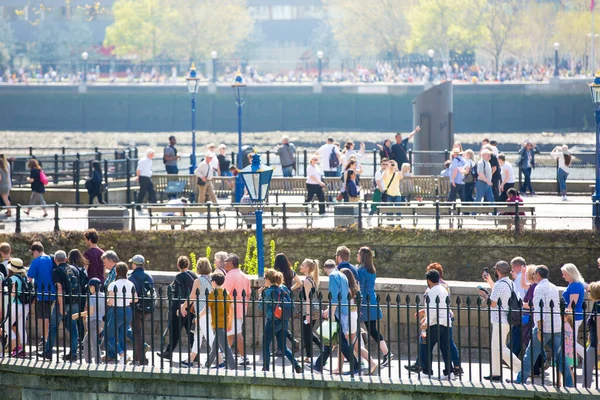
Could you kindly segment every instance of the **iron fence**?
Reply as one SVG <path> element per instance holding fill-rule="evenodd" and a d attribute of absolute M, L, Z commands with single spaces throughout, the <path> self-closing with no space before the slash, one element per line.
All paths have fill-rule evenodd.
<path fill-rule="evenodd" d="M 89 290 L 83 285 L 80 294 L 70 294 L 49 285 L 41 290 L 17 284 L 15 276 L 4 281 L 0 302 L 4 311 L 1 357 L 6 360 L 19 359 L 36 364 L 41 361 L 47 368 L 85 364 L 88 369 L 125 370 L 132 355 L 133 364 L 171 373 L 188 374 L 207 374 L 209 369 L 217 368 L 217 372 L 256 376 L 260 370 L 266 376 L 273 371 L 300 375 L 305 379 L 315 379 L 336 374 L 348 375 L 353 378 L 368 374 L 373 379 L 457 380 L 463 383 L 493 382 L 527 384 L 530 374 L 532 385 L 568 386 L 598 390 L 598 353 L 591 341 L 579 362 L 574 344 L 584 343 L 599 332 L 584 323 L 581 333 L 567 320 L 578 315 L 596 324 L 600 303 L 586 304 L 574 314 L 566 309 L 564 301 L 535 304 L 531 302 L 503 305 L 500 298 L 496 307 L 478 295 L 429 299 L 428 295 L 363 298 L 360 291 L 353 295 L 332 297 L 331 293 L 300 290 L 299 295 L 279 296 L 263 296 L 267 288 L 242 292 L 196 291 L 186 295 L 176 295 L 171 286 L 128 291 Z M 224 342 L 226 330 L 241 337 L 233 348 Z M 547 372 L 542 361 L 540 370 L 534 373 L 538 356 L 550 360 Z M 372 308 L 382 316 L 366 324 Z M 222 349 L 225 362 L 216 359 L 218 347 Z M 387 353 L 383 354 L 381 340 L 387 343 Z M 343 355 L 330 351 L 340 346 Z M 286 357 L 274 355 L 277 347 Z M 29 296 L 40 304 L 29 303 Z M 501 366 L 504 358 L 509 370 Z M 212 279 L 208 274 L 197 279 Z M 512 344 L 506 344 L 510 334 Z M 276 292 L 282 289 L 270 286 Z"/>

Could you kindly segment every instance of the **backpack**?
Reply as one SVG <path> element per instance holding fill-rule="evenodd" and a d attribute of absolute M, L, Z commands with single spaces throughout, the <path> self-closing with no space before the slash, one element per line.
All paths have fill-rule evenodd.
<path fill-rule="evenodd" d="M 34 303 L 36 299 L 35 290 L 32 282 L 26 278 L 16 275 L 20 279 L 22 284 L 21 291 L 17 292 L 18 301 L 25 305 Z"/>
<path fill-rule="evenodd" d="M 284 321 L 289 319 L 293 317 L 294 311 L 294 305 L 291 300 L 289 293 L 283 289 L 279 289 L 277 301 L 273 314 L 276 319 Z"/>
<path fill-rule="evenodd" d="M 149 314 L 153 312 L 155 308 L 156 302 L 155 290 L 150 281 L 145 279 L 143 282 L 143 296 L 138 295 L 138 301 L 135 305 L 137 312 L 141 312 L 144 314 Z"/>
<path fill-rule="evenodd" d="M 329 157 L 329 166 L 332 170 L 333 169 L 337 168 L 340 164 L 340 163 L 335 151 L 335 146 L 334 146 Z"/>
<path fill-rule="evenodd" d="M 76 267 L 73 267 L 65 263 L 64 267 L 66 279 L 64 283 L 65 287 L 64 290 L 64 294 L 69 295 L 80 295 L 82 292 L 79 277 L 79 272 Z M 77 274 L 73 270 L 78 271 Z"/>
<path fill-rule="evenodd" d="M 477 181 L 478 177 L 477 167 L 477 163 L 474 163 L 470 170 L 471 173 L 473 177 L 473 182 Z"/>
<path fill-rule="evenodd" d="M 511 289 L 511 295 L 508 301 L 507 319 L 510 326 L 518 326 L 522 324 L 521 312 L 521 308 L 519 303 L 519 299 L 514 290 L 514 283 Z M 506 281 L 502 281 L 505 283 L 510 287 Z"/>
<path fill-rule="evenodd" d="M 166 151 L 169 147 L 170 146 L 166 146 L 164 149 L 163 154 L 163 164 L 166 164 L 167 162 L 166 157 L 165 153 L 166 155 Z"/>
<path fill-rule="evenodd" d="M 43 170 L 40 170 L 40 174 L 39 172 L 40 177 L 40 181 L 44 186 L 48 185 L 49 181 L 46 175 Z"/>
<path fill-rule="evenodd" d="M 81 269 L 75 266 L 72 266 L 77 269 L 78 273 L 78 282 L 80 293 L 81 294 L 86 294 L 88 290 L 89 282 L 89 278 L 85 272 L 85 271 L 82 267 Z M 87 300 L 86 296 L 82 296 L 80 299 L 80 307 L 84 308 Z"/>

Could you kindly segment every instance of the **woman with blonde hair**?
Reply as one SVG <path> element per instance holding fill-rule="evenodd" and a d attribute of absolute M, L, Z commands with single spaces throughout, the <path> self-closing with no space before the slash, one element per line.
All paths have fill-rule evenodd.
<path fill-rule="evenodd" d="M 569 283 L 568 287 L 563 293 L 563 298 L 567 306 L 567 310 L 572 310 L 574 314 L 574 331 L 576 336 L 578 335 L 579 329 L 583 321 L 583 306 L 585 295 L 585 282 L 575 264 L 569 263 L 562 266 L 561 269 L 563 279 Z M 576 354 L 583 358 L 585 350 L 581 344 L 576 343 Z"/>
<path fill-rule="evenodd" d="M 305 276 L 303 283 L 303 289 L 300 295 L 303 303 L 301 313 L 303 317 L 302 322 L 302 340 L 306 356 L 303 362 L 312 364 L 313 360 L 313 343 L 320 348 L 322 347 L 319 337 L 313 332 L 313 328 L 320 315 L 320 310 L 318 294 L 319 288 L 319 261 L 306 258 L 299 267 L 299 271 Z"/>
<path fill-rule="evenodd" d="M 28 161 L 27 167 L 30 169 L 30 175 L 27 180 L 31 185 L 32 194 L 31 192 L 29 206 L 38 204 L 46 205 L 43 195 L 45 192 L 45 186 L 41 179 L 42 170 L 40 165 L 36 159 L 33 158 Z M 41 207 L 44 212 L 43 217 L 47 217 L 46 207 Z M 25 214 L 29 215 L 31 208 L 30 206 L 25 212 Z"/>
<path fill-rule="evenodd" d="M 190 354 L 190 358 L 186 361 L 181 362 L 181 366 L 192 367 L 200 350 L 203 337 L 207 341 L 208 347 L 213 341 L 213 332 L 209 323 L 210 319 L 209 310 L 206 306 L 207 304 L 207 294 L 212 292 L 211 276 L 212 268 L 210 262 L 207 257 L 202 257 L 197 260 L 196 268 L 197 278 L 195 280 L 189 298 L 181 304 L 179 311 L 180 315 L 185 318 L 190 311 L 197 315 L 197 320 L 193 324 L 196 328 L 193 332 L 194 338 Z"/>
<path fill-rule="evenodd" d="M 0 154 L 0 196 L 4 203 L 5 207 L 10 207 L 11 205 L 9 198 L 9 195 L 11 187 L 11 182 L 8 162 L 4 154 Z M 12 215 L 11 209 L 8 209 L 5 213 L 7 217 L 11 217 Z"/>

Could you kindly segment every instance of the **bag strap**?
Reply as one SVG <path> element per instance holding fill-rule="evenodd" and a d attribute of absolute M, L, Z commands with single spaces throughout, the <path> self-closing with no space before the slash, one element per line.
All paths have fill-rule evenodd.
<path fill-rule="evenodd" d="M 282 146 L 285 148 L 293 163 L 295 166 L 295 159 L 292 152 L 291 152 L 289 144 L 288 146 Z"/>
<path fill-rule="evenodd" d="M 392 177 L 385 190 L 386 193 L 387 191 L 391 185 L 395 177 L 395 172 L 394 172 Z"/>

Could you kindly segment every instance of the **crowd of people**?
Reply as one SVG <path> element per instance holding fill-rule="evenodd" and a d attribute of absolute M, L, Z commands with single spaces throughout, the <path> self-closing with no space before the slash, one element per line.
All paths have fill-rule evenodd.
<path fill-rule="evenodd" d="M 451 80 L 455 82 L 470 83 L 539 82 L 548 81 L 554 75 L 554 64 L 531 64 L 503 65 L 497 71 L 470 61 L 453 61 L 441 63 L 437 62 L 433 68 L 433 80 L 438 81 Z M 321 77 L 322 82 L 333 83 L 423 83 L 428 81 L 432 72 L 427 61 L 409 62 L 378 61 L 369 66 L 358 63 L 355 67 L 335 69 L 326 67 L 322 70 Z M 175 84 L 181 81 L 188 69 L 174 66 L 152 65 L 130 66 L 120 73 L 106 72 L 97 64 L 88 70 L 86 79 L 88 83 L 100 82 L 107 84 L 123 83 L 132 84 L 146 83 L 167 84 Z M 242 70 L 246 83 L 261 84 L 311 83 L 317 82 L 319 73 L 315 62 L 305 66 L 287 70 L 275 68 L 265 72 L 255 65 L 246 64 L 235 67 L 225 65 L 217 73 L 219 83 L 232 83 L 235 79 L 237 70 Z M 79 84 L 83 79 L 83 71 L 73 71 L 71 64 L 65 67 L 61 65 L 21 67 L 13 70 L 6 68 L 0 76 L 0 83 L 17 84 L 41 84 L 56 83 Z M 585 72 L 580 62 L 572 70 L 560 68 L 560 75 L 564 77 L 584 77 Z M 200 80 L 209 82 L 212 78 L 209 74 L 203 75 L 199 73 Z"/>
<path fill-rule="evenodd" d="M 186 367 L 237 369 L 250 365 L 244 333 L 251 298 L 256 299 L 264 323 L 261 360 L 264 372 L 272 369 L 271 359 L 276 356 L 286 357 L 296 373 L 307 371 L 320 374 L 337 346 L 339 363 L 330 367 L 333 374 L 344 374 L 344 359 L 349 362 L 350 373 L 360 373 L 366 361 L 366 373 L 374 374 L 393 360 L 394 356 L 379 327 L 383 314 L 375 289 L 377 275 L 370 247 L 361 247 L 356 254 L 356 266 L 351 261 L 351 251 L 344 245 L 335 250 L 335 258 L 322 262 L 308 258 L 301 262 L 297 274 L 285 253 L 276 254 L 273 269 L 267 269 L 261 287 L 253 294 L 248 276 L 242 272 L 238 255 L 221 251 L 214 254 L 213 265 L 207 257 L 200 257 L 194 266 L 186 255 L 177 259 L 178 272 L 171 284 L 172 292 L 168 306 L 168 342 L 156 355 Z M 147 351 L 152 350 L 146 341 L 152 330 L 143 328 L 156 308 L 155 283 L 142 255 L 135 255 L 125 264 L 113 250 L 104 251 L 98 247 L 99 233 L 90 229 L 83 234 L 87 249 L 83 254 L 77 249 L 46 255 L 43 244 L 37 241 L 30 245 L 31 263 L 27 269 L 22 259 L 14 256 L 9 243 L 0 243 L 0 277 L 3 281 L 1 351 L 4 357 L 28 357 L 26 349 L 33 333 L 28 318 L 31 306 L 43 334 L 37 348 L 37 357 L 54 360 L 60 323 L 64 324 L 63 333 L 69 335 L 69 353 L 62 357 L 64 362 L 109 363 L 148 365 Z M 485 379 L 497 382 L 502 380 L 504 363 L 509 370 L 505 375 L 508 382 L 523 383 L 541 378 L 547 365 L 545 346 L 552 348 L 553 366 L 561 377 L 555 384 L 573 387 L 576 373 L 581 370 L 584 387 L 591 388 L 598 353 L 600 282 L 586 283 L 575 265 L 566 263 L 560 270 L 568 286 L 563 293 L 549 280 L 550 271 L 545 265 L 530 265 L 520 256 L 510 261 L 498 261 L 491 271 L 486 267 L 481 277 L 488 287 L 479 286 L 479 294 L 489 307 L 490 329 L 490 373 Z M 455 318 L 450 299 L 450 285 L 443 280 L 444 268 L 438 263 L 432 263 L 425 268 L 427 288 L 423 302 L 413 315 L 421 331 L 416 361 L 403 367 L 412 372 L 433 376 L 433 349 L 437 344 L 444 367 L 442 375 L 448 378 L 463 374 L 460 352 L 454 341 L 453 328 Z M 319 294 L 321 273 L 328 277 L 327 291 L 331 294 L 331 303 L 323 302 Z M 377 360 L 372 357 L 366 341 L 357 340 L 362 333 L 379 345 Z M 189 342 L 188 359 L 182 360 L 181 339 L 184 329 Z M 291 322 L 298 317 L 303 325 L 299 336 L 292 335 Z M 207 361 L 202 363 L 199 356 L 202 340 L 208 344 Z M 127 340 L 133 341 L 133 359 L 128 358 Z M 588 336 L 581 342 L 579 333 L 584 322 Z M 592 308 L 584 308 L 586 292 L 593 303 Z M 302 342 L 302 353 L 299 359 L 293 355 L 299 350 L 299 338 Z M 276 346 L 279 354 L 270 354 Z"/>

